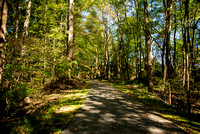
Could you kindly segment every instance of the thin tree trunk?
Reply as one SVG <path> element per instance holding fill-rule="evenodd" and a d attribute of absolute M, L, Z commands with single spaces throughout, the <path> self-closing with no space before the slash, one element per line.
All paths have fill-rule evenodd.
<path fill-rule="evenodd" d="M 65 55 L 69 56 L 68 55 L 68 32 L 69 28 L 68 21 L 68 15 L 66 13 L 65 24 L 65 37 L 66 35 L 65 42 L 65 50 L 64 51 Z"/>
<path fill-rule="evenodd" d="M 15 18 L 16 22 L 15 27 L 16 28 L 15 35 L 16 40 L 18 38 L 19 26 L 19 0 L 17 0 L 16 3 L 16 17 Z"/>
<path fill-rule="evenodd" d="M 195 66 L 195 51 L 194 47 L 195 35 L 195 31 L 197 24 L 200 19 L 200 17 L 197 21 L 196 23 L 196 15 L 197 11 L 196 9 L 193 17 L 193 21 L 192 36 L 192 42 L 190 48 L 191 62 L 192 77 L 192 81 L 191 85 L 193 85 L 192 89 L 193 88 L 194 88 L 195 79 L 194 79 L 196 75 Z"/>
<path fill-rule="evenodd" d="M 55 76 L 55 65 L 56 59 L 55 48 L 56 42 L 54 37 L 53 42 L 53 53 L 54 51 L 53 55 L 54 53 L 53 58 L 53 66 L 52 69 L 53 67 L 52 71 L 53 77 Z"/>
<path fill-rule="evenodd" d="M 142 47 L 141 38 L 141 34 L 140 36 L 140 69 L 139 73 L 140 71 L 139 75 L 139 79 L 143 78 L 142 77 L 142 66 L 141 62 L 142 58 L 141 60 L 142 51 Z"/>
<path fill-rule="evenodd" d="M 0 0 L 0 14 L 1 16 L 0 17 L 2 17 L 2 12 L 1 14 L 2 10 L 2 6 L 3 2 L 2 4 L 3 0 Z"/>
<path fill-rule="evenodd" d="M 44 71 L 46 68 L 46 60 L 45 56 L 46 52 L 46 39 L 47 41 L 46 35 L 46 31 L 47 27 L 46 22 L 47 24 L 46 20 L 47 22 L 47 0 L 46 0 L 45 7 L 44 20 L 44 28 L 43 26 L 44 30 L 44 42 L 45 44 L 43 53 L 44 59 Z"/>
<path fill-rule="evenodd" d="M 6 30 L 7 17 L 8 13 L 8 7 L 7 0 L 3 0 L 5 1 L 3 2 L 1 10 L 2 10 L 1 14 L 1 18 L 0 25 L 1 23 L 0 30 L 0 89 L 2 85 L 3 70 L 4 66 L 4 59 L 5 55 L 4 54 L 4 50 L 6 34 L 7 31 Z M 1 0 L 0 2 L 2 2 Z"/>
<path fill-rule="evenodd" d="M 29 21 L 31 13 L 31 5 L 32 1 L 30 0 L 28 2 L 28 4 L 26 10 L 26 14 L 24 23 L 23 36 L 23 37 L 27 37 L 28 35 L 28 31 Z"/>
<path fill-rule="evenodd" d="M 71 72 L 72 74 L 71 69 L 72 65 L 71 61 L 72 63 L 73 53 L 73 38 L 74 26 L 73 22 L 74 24 L 73 20 L 74 14 L 74 0 L 70 0 L 69 9 L 69 27 L 68 42 L 68 56 L 70 64 L 71 67 L 70 67 L 68 71 L 69 71 L 69 79 L 71 79 Z"/>
<path fill-rule="evenodd" d="M 96 78 L 99 78 L 100 74 L 99 67 L 99 56 L 98 51 L 98 47 L 97 45 L 96 51 L 97 55 L 96 56 Z"/>
<path fill-rule="evenodd" d="M 107 53 L 107 60 L 108 74 L 108 80 L 110 80 L 110 60 L 109 49 L 110 35 L 108 35 L 107 44 L 106 48 L 107 50 L 106 49 Z"/>
<path fill-rule="evenodd" d="M 174 51 L 173 60 L 173 64 L 174 72 L 172 72 L 176 74 L 176 36 L 177 26 L 176 22 L 177 24 L 176 17 L 176 6 L 174 6 L 175 10 L 174 19 L 175 26 L 174 31 Z"/>

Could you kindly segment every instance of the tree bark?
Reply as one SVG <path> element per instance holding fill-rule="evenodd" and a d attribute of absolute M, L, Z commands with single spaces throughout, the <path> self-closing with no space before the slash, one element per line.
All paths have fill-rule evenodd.
<path fill-rule="evenodd" d="M 33 1 L 29 0 L 28 3 L 26 10 L 26 14 L 24 23 L 23 36 L 23 37 L 27 37 L 28 35 L 28 31 L 29 21 L 31 13 L 31 6 L 32 2 Z"/>
<path fill-rule="evenodd" d="M 3 0 L 0 0 L 0 14 L 1 16 L 0 17 L 2 17 L 2 12 L 1 14 L 2 10 L 2 6 L 3 2 L 2 4 Z"/>
<path fill-rule="evenodd" d="M 65 48 L 64 52 L 67 57 L 68 55 L 68 34 L 69 26 L 68 19 L 69 21 L 69 16 L 70 15 L 66 14 L 65 19 L 65 37 L 66 35 L 65 40 Z"/>
<path fill-rule="evenodd" d="M 16 14 L 15 21 L 16 19 L 15 26 L 16 29 L 15 34 L 15 38 L 17 39 L 18 38 L 19 26 L 19 0 L 17 0 L 16 3 Z"/>
<path fill-rule="evenodd" d="M 188 24 L 189 14 L 188 10 L 189 6 L 189 0 L 185 0 L 185 9 L 184 24 L 184 43 L 186 58 L 186 65 L 185 63 L 186 67 L 185 66 L 186 71 L 187 85 L 187 99 L 188 113 L 191 113 L 191 109 L 190 94 L 190 86 L 189 71 L 189 61 L 188 48 L 188 44 L 190 47 L 190 43 L 189 28 Z"/>
<path fill-rule="evenodd" d="M 151 37 L 150 29 L 149 25 L 150 27 L 149 18 L 148 8 L 148 4 L 147 0 L 145 0 L 144 3 L 144 7 L 145 23 L 145 43 L 147 47 L 147 61 L 148 77 L 148 90 L 149 92 L 153 92 L 153 77 L 152 64 L 152 60 L 151 53 L 152 49 L 151 42 L 150 36 Z"/>
<path fill-rule="evenodd" d="M 4 0 L 2 6 L 1 18 L 0 25 L 1 23 L 0 30 L 0 88 L 2 84 L 3 71 L 4 65 L 4 56 L 5 58 L 4 52 L 4 48 L 6 40 L 5 39 L 7 30 L 6 32 L 6 28 L 7 19 L 8 11 L 8 5 L 7 0 Z M 1 0 L 0 2 L 2 2 Z"/>
<path fill-rule="evenodd" d="M 177 26 L 176 22 L 177 24 L 176 17 L 176 6 L 173 7 L 175 8 L 174 21 L 175 25 L 174 30 L 174 49 L 173 62 L 173 69 L 174 71 L 172 72 L 176 74 L 176 36 Z"/>
<path fill-rule="evenodd" d="M 169 99 L 169 103 L 171 106 L 171 65 L 170 50 L 170 43 L 171 27 L 171 17 L 172 7 L 173 3 L 172 5 L 172 0 L 167 0 L 167 4 L 165 1 L 166 0 L 163 0 L 163 3 L 165 11 L 166 26 L 165 27 L 166 41 L 164 41 L 166 45 L 166 64 L 167 80 L 168 89 Z"/>
<path fill-rule="evenodd" d="M 70 63 L 70 67 L 71 66 L 68 71 L 69 71 L 69 79 L 71 79 L 71 72 L 72 74 L 71 69 L 72 65 L 71 61 L 72 63 L 73 53 L 73 39 L 74 25 L 73 19 L 74 15 L 74 0 L 70 0 L 69 7 L 69 26 L 68 41 L 68 59 Z"/>

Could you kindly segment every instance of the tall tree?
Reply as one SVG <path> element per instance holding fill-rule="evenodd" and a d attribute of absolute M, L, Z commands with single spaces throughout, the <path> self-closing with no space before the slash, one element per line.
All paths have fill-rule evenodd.
<path fill-rule="evenodd" d="M 16 19 L 15 26 L 16 30 L 15 31 L 15 38 L 18 38 L 19 26 L 19 0 L 17 0 L 16 3 L 16 12 L 15 21 Z"/>
<path fill-rule="evenodd" d="M 69 7 L 69 27 L 68 42 L 68 58 L 71 65 L 71 67 L 69 69 L 69 79 L 71 79 L 71 69 L 72 65 L 71 61 L 72 63 L 73 53 L 73 44 L 74 46 L 73 41 L 74 26 L 74 20 L 73 22 L 74 14 L 74 0 L 70 0 Z"/>
<path fill-rule="evenodd" d="M 185 49 L 185 60 L 184 58 L 185 62 L 184 67 L 186 70 L 187 86 L 187 99 L 188 111 L 190 114 L 191 110 L 190 94 L 190 86 L 189 71 L 189 58 L 188 51 L 188 47 L 190 44 L 189 28 L 188 24 L 189 14 L 188 10 L 189 4 L 189 0 L 185 0 L 184 2 L 185 4 L 185 8 L 184 23 L 184 34 L 183 38 L 184 42 L 183 41 L 183 46 Z"/>
<path fill-rule="evenodd" d="M 1 3 L 2 3 L 2 8 L 0 10 L 2 11 L 1 14 L 0 29 L 0 86 L 1 88 L 3 73 L 4 63 L 4 59 L 5 55 L 4 54 L 4 48 L 6 40 L 5 41 L 6 35 L 6 31 L 7 33 L 6 26 L 7 21 L 8 9 L 8 5 L 7 0 L 4 0 L 3 3 L 2 2 L 2 0 L 0 2 Z"/>
<path fill-rule="evenodd" d="M 27 37 L 28 35 L 28 29 L 29 23 L 31 12 L 31 8 L 32 0 L 29 0 L 28 3 L 26 10 L 25 20 L 24 23 L 23 36 L 23 37 Z"/>
<path fill-rule="evenodd" d="M 166 22 L 165 29 L 166 38 L 165 38 L 166 40 L 164 41 L 166 48 L 166 64 L 167 80 L 168 87 L 169 97 L 169 103 L 171 106 L 171 79 L 170 81 L 171 77 L 171 65 L 170 50 L 170 43 L 171 27 L 171 20 L 172 4 L 173 6 L 172 0 L 167 0 L 167 2 L 164 1 L 166 0 L 163 0 L 164 7 L 165 11 L 165 18 Z"/>
<path fill-rule="evenodd" d="M 152 62 L 152 55 L 151 57 L 152 50 L 151 37 L 150 39 L 151 35 L 150 30 L 149 13 L 148 8 L 148 4 L 147 0 L 144 0 L 144 8 L 145 24 L 145 43 L 147 47 L 146 50 L 147 48 L 147 66 L 148 72 L 147 70 L 148 74 L 148 90 L 149 92 L 153 92 L 153 77 Z"/>

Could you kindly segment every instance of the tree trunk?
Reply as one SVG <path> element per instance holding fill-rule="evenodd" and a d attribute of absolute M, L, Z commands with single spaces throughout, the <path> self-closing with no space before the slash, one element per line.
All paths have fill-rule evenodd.
<path fill-rule="evenodd" d="M 166 66 L 167 78 L 169 98 L 169 103 L 171 106 L 171 65 L 170 50 L 170 43 L 171 27 L 171 20 L 172 4 L 172 0 L 167 0 L 167 4 L 166 6 L 165 0 L 163 0 L 164 9 L 165 9 L 166 25 L 165 29 L 166 39 L 165 44 L 166 42 Z"/>
<path fill-rule="evenodd" d="M 109 48 L 110 36 L 109 34 L 107 38 L 107 42 L 106 45 L 107 43 L 106 50 L 107 54 L 106 52 L 107 61 L 107 67 L 108 73 L 107 71 L 108 75 L 108 80 L 110 80 L 110 61 Z"/>
<path fill-rule="evenodd" d="M 44 71 L 46 68 L 46 54 L 45 56 L 46 52 L 46 44 L 47 38 L 46 34 L 47 30 L 47 24 L 46 26 L 47 22 L 46 23 L 47 19 L 47 0 L 46 0 L 45 7 L 44 20 L 44 28 L 43 26 L 44 30 L 43 28 L 44 32 L 44 44 L 45 44 L 43 52 L 44 60 Z"/>
<path fill-rule="evenodd" d="M 15 27 L 16 28 L 15 35 L 16 40 L 18 38 L 19 26 L 19 0 L 17 0 L 16 3 L 16 17 L 15 18 L 16 22 Z"/>
<path fill-rule="evenodd" d="M 65 19 L 65 37 L 66 35 L 65 40 L 65 48 L 64 53 L 67 57 L 68 55 L 68 37 L 69 23 L 68 22 L 69 18 L 68 14 L 66 14 Z"/>
<path fill-rule="evenodd" d="M 1 14 L 2 10 L 2 5 L 3 3 L 2 2 L 4 1 L 0 0 L 0 14 L 1 16 L 0 17 L 2 17 L 2 12 Z"/>
<path fill-rule="evenodd" d="M 54 78 L 55 76 L 55 66 L 56 58 L 55 49 L 56 41 L 54 37 L 53 42 L 53 64 L 52 69 L 53 67 L 52 72 Z"/>
<path fill-rule="evenodd" d="M 28 35 L 28 30 L 29 22 L 31 11 L 31 5 L 32 1 L 30 0 L 28 2 L 28 4 L 26 10 L 26 14 L 24 23 L 23 36 L 23 37 L 27 37 Z"/>
<path fill-rule="evenodd" d="M 176 17 L 176 6 L 173 7 L 175 8 L 174 21 L 175 25 L 174 30 L 174 49 L 173 62 L 173 69 L 174 71 L 172 72 L 176 74 L 176 36 L 177 26 L 176 22 L 177 24 Z"/>
<path fill-rule="evenodd" d="M 186 65 L 185 70 L 186 68 L 187 83 L 187 100 L 188 112 L 191 113 L 191 109 L 190 96 L 190 86 L 189 71 L 189 60 L 188 49 L 188 45 L 190 45 L 190 42 L 189 29 L 188 23 L 189 15 L 188 9 L 189 5 L 189 0 L 185 0 L 185 9 L 184 24 L 184 43 L 186 58 Z"/>
<path fill-rule="evenodd" d="M 97 45 L 96 51 L 97 55 L 96 56 L 96 78 L 99 78 L 100 76 L 99 63 L 99 56 L 98 51 L 98 47 Z"/>
<path fill-rule="evenodd" d="M 141 59 L 142 52 L 142 48 L 141 35 L 140 36 L 140 69 L 139 73 L 140 71 L 139 75 L 139 79 L 143 78 L 142 77 L 142 62 L 141 64 L 142 57 Z"/>
<path fill-rule="evenodd" d="M 69 9 L 69 26 L 68 41 L 68 60 L 69 58 L 70 66 L 71 66 L 68 71 L 69 71 L 69 72 L 68 76 L 69 74 L 69 79 L 71 79 L 71 72 L 72 74 L 71 69 L 72 65 L 71 61 L 72 63 L 73 53 L 73 37 L 74 27 L 73 22 L 74 24 L 73 20 L 74 14 L 74 0 L 70 0 Z"/>
<path fill-rule="evenodd" d="M 0 88 L 2 84 L 3 71 L 4 65 L 4 56 L 5 58 L 4 51 L 5 42 L 6 32 L 7 32 L 6 29 L 7 18 L 8 12 L 8 7 L 7 0 L 4 0 L 2 5 L 1 12 L 2 10 L 1 14 L 1 18 L 0 25 L 1 23 L 0 32 Z"/>
<path fill-rule="evenodd" d="M 153 77 L 152 64 L 152 60 L 151 53 L 152 49 L 151 42 L 151 38 L 150 40 L 151 35 L 149 25 L 150 27 L 149 18 L 148 8 L 148 4 L 147 0 L 145 0 L 144 3 L 144 7 L 145 23 L 145 41 L 147 48 L 147 60 L 148 76 L 148 90 L 149 92 L 153 92 Z"/>

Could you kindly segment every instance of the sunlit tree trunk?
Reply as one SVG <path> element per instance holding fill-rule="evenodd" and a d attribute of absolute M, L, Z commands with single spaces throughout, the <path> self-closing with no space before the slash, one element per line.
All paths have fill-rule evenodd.
<path fill-rule="evenodd" d="M 7 31 L 6 30 L 7 17 L 8 13 L 8 7 L 7 0 L 4 0 L 2 6 L 0 10 L 2 11 L 1 14 L 1 18 L 0 25 L 1 23 L 0 28 L 0 87 L 1 89 L 2 81 L 3 73 L 4 63 L 4 59 L 5 55 L 4 54 L 4 50 L 6 34 Z M 1 1 L 0 1 L 1 4 L 3 2 Z"/>
<path fill-rule="evenodd" d="M 149 25 L 150 27 L 149 18 L 148 8 L 148 4 L 147 0 L 145 0 L 144 3 L 144 7 L 145 23 L 145 41 L 147 48 L 147 57 L 148 61 L 147 59 L 148 76 L 148 90 L 149 92 L 153 92 L 153 78 L 152 63 L 152 55 L 151 57 L 152 49 L 150 36 L 151 36 Z"/>
<path fill-rule="evenodd" d="M 106 57 L 107 63 L 107 77 L 109 81 L 110 79 L 110 60 L 109 49 L 110 35 L 106 35 L 109 37 L 107 37 L 106 46 L 106 55 L 107 59 Z"/>
<path fill-rule="evenodd" d="M 73 53 L 73 38 L 74 26 L 73 22 L 74 24 L 73 20 L 74 16 L 74 0 L 70 0 L 69 7 L 69 26 L 68 41 L 68 57 L 70 64 L 71 67 L 70 67 L 68 71 L 69 72 L 68 76 L 69 74 L 69 79 L 71 79 L 71 72 L 72 74 L 71 69 L 72 65 L 71 61 L 72 63 Z"/>
<path fill-rule="evenodd" d="M 100 74 L 99 65 L 99 55 L 98 50 L 98 46 L 97 44 L 96 53 L 96 78 L 99 78 Z"/>
<path fill-rule="evenodd" d="M 66 13 L 65 20 L 65 50 L 64 51 L 65 55 L 69 56 L 68 55 L 68 32 L 69 28 L 68 30 L 69 27 L 68 23 L 69 25 L 68 20 L 68 16 Z"/>
<path fill-rule="evenodd" d="M 26 10 L 26 14 L 24 23 L 23 36 L 23 37 L 27 37 L 28 35 L 28 29 L 29 23 L 31 12 L 31 6 L 32 2 L 33 1 L 29 0 L 28 3 Z"/>
<path fill-rule="evenodd" d="M 17 39 L 18 38 L 19 26 L 19 0 L 17 0 L 16 3 L 16 14 L 15 21 L 16 19 L 15 26 L 16 30 L 15 31 L 15 38 Z"/>

